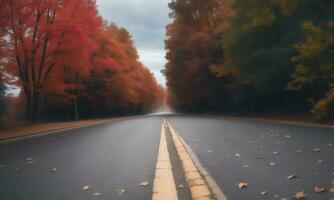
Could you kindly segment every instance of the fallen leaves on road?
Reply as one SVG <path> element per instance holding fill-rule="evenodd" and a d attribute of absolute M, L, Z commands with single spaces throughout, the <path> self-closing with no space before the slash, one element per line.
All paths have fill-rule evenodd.
<path fill-rule="evenodd" d="M 58 171 L 58 168 L 53 168 L 50 170 L 54 172 Z"/>
<path fill-rule="evenodd" d="M 209 153 L 212 153 L 212 150 L 208 150 Z"/>
<path fill-rule="evenodd" d="M 26 158 L 25 162 L 26 160 L 26 164 L 31 165 L 29 164 L 33 164 L 34 160 L 35 159 L 31 157 L 27 157 L 29 158 Z"/>
<path fill-rule="evenodd" d="M 291 180 L 292 179 L 296 179 L 297 177 L 297 175 L 288 175 L 290 176 L 286 177 L 286 179 Z"/>
<path fill-rule="evenodd" d="M 247 188 L 249 184 L 247 182 L 241 181 L 243 182 L 239 182 L 238 187 L 240 189 Z"/>
<path fill-rule="evenodd" d="M 99 197 L 103 194 L 97 192 L 92 195 L 95 197 Z"/>
<path fill-rule="evenodd" d="M 263 195 L 267 195 L 269 193 L 266 191 L 264 191 L 259 194 Z"/>
<path fill-rule="evenodd" d="M 313 152 L 321 152 L 321 149 L 319 148 L 315 148 L 314 147 Z"/>
<path fill-rule="evenodd" d="M 276 155 L 280 152 L 277 151 L 273 151 L 273 154 Z"/>
<path fill-rule="evenodd" d="M 324 164 L 324 161 L 322 160 L 318 160 L 317 163 L 320 164 Z"/>
<path fill-rule="evenodd" d="M 138 185 L 143 186 L 148 186 L 149 184 L 149 182 L 145 181 L 143 182 L 142 182 Z"/>
<path fill-rule="evenodd" d="M 120 195 L 121 195 L 127 192 L 127 190 L 125 189 L 117 189 L 116 192 Z"/>
<path fill-rule="evenodd" d="M 13 170 L 11 171 L 16 172 L 21 171 L 21 169 L 19 168 L 13 168 Z"/>
<path fill-rule="evenodd" d="M 83 189 L 81 190 L 85 191 L 89 190 L 91 186 L 89 185 L 87 185 L 81 188 Z"/>
<path fill-rule="evenodd" d="M 279 200 L 291 200 L 287 197 L 284 197 Z"/>
<path fill-rule="evenodd" d="M 269 163 L 271 166 L 275 166 L 277 164 L 275 162 L 271 162 Z"/>
<path fill-rule="evenodd" d="M 238 153 L 233 154 L 237 157 L 241 157 L 243 156 L 239 153 Z"/>
<path fill-rule="evenodd" d="M 297 191 L 294 197 L 295 199 L 300 200 L 298 199 L 303 199 L 307 196 L 306 195 L 304 191 L 299 191 L 298 193 Z"/>
<path fill-rule="evenodd" d="M 325 192 L 325 188 L 323 187 L 316 186 L 314 189 L 314 192 L 319 193 Z"/>
<path fill-rule="evenodd" d="M 34 160 L 35 159 L 31 157 L 27 157 L 29 158 L 26 158 L 26 162 L 29 162 Z"/>

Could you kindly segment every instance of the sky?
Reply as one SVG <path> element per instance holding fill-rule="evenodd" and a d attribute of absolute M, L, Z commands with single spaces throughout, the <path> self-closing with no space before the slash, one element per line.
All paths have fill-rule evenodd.
<path fill-rule="evenodd" d="M 165 77 L 161 74 L 160 70 L 163 69 L 166 62 L 165 57 L 164 41 L 165 39 L 165 27 L 170 21 L 168 16 L 169 12 L 168 4 L 171 0 L 97 0 L 98 8 L 101 16 L 102 15 L 103 19 L 125 28 L 129 31 L 133 38 L 134 44 L 138 51 L 139 56 L 142 63 L 151 70 L 159 84 L 165 87 Z"/>

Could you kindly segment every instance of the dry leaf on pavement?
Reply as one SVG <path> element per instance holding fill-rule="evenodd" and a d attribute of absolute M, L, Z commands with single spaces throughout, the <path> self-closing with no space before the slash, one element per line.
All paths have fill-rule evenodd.
<path fill-rule="evenodd" d="M 325 191 L 325 189 L 326 188 L 317 186 L 314 188 L 314 192 L 319 193 L 321 193 Z"/>
<path fill-rule="evenodd" d="M 98 197 L 102 195 L 103 194 L 97 192 L 93 194 L 94 197 Z"/>
<path fill-rule="evenodd" d="M 148 186 L 149 184 L 149 182 L 145 181 L 143 182 L 142 182 L 138 185 L 143 186 Z"/>
<path fill-rule="evenodd" d="M 267 195 L 269 193 L 266 191 L 264 191 L 259 194 L 263 195 Z"/>
<path fill-rule="evenodd" d="M 241 157 L 243 156 L 239 153 L 238 153 L 233 154 L 237 157 Z"/>
<path fill-rule="evenodd" d="M 297 178 L 297 176 L 295 175 L 288 175 L 290 176 L 286 177 L 286 179 L 290 179 L 289 180 Z"/>
<path fill-rule="evenodd" d="M 21 171 L 21 169 L 19 168 L 14 168 L 13 171 L 16 172 Z"/>
<path fill-rule="evenodd" d="M 244 182 L 239 182 L 238 186 L 240 190 L 241 189 L 248 187 L 248 183 L 243 181 Z"/>
<path fill-rule="evenodd" d="M 293 197 L 298 200 L 300 199 L 304 199 L 306 196 L 306 195 L 304 191 L 299 191 L 301 192 L 296 192 L 295 196 Z"/>
<path fill-rule="evenodd" d="M 116 192 L 120 195 L 121 195 L 127 192 L 127 190 L 125 189 L 117 189 Z"/>
<path fill-rule="evenodd" d="M 81 188 L 83 189 L 81 190 L 85 191 L 89 190 L 91 186 L 89 185 L 87 185 Z"/>
<path fill-rule="evenodd" d="M 321 149 L 319 148 L 315 148 L 314 147 L 313 152 L 321 152 Z"/>

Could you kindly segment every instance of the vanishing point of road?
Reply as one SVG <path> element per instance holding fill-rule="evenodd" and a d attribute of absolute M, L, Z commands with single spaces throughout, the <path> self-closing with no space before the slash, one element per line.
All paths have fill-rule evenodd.
<path fill-rule="evenodd" d="M 294 199 L 296 192 L 303 192 L 307 199 L 324 200 L 333 198 L 334 194 L 330 191 L 331 183 L 334 179 L 334 129 L 315 128 L 269 122 L 212 116 L 173 114 L 156 114 L 129 118 L 91 126 L 62 131 L 0 145 L 0 200 L 82 200 L 95 199 L 116 200 L 207 199 L 256 200 L 267 199 Z M 325 189 L 320 192 L 315 192 L 315 187 Z"/>

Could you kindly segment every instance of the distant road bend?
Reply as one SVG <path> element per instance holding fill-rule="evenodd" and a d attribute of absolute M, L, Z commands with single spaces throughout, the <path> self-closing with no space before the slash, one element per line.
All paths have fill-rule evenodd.
<path fill-rule="evenodd" d="M 116 121 L 49 134 L 0 145 L 0 200 L 88 200 L 95 199 L 108 200 L 112 199 L 127 200 L 162 200 L 215 199 L 222 200 L 301 199 L 324 200 L 334 198 L 334 129 L 312 128 L 274 123 L 210 116 L 164 113 L 158 113 L 149 115 Z"/>

